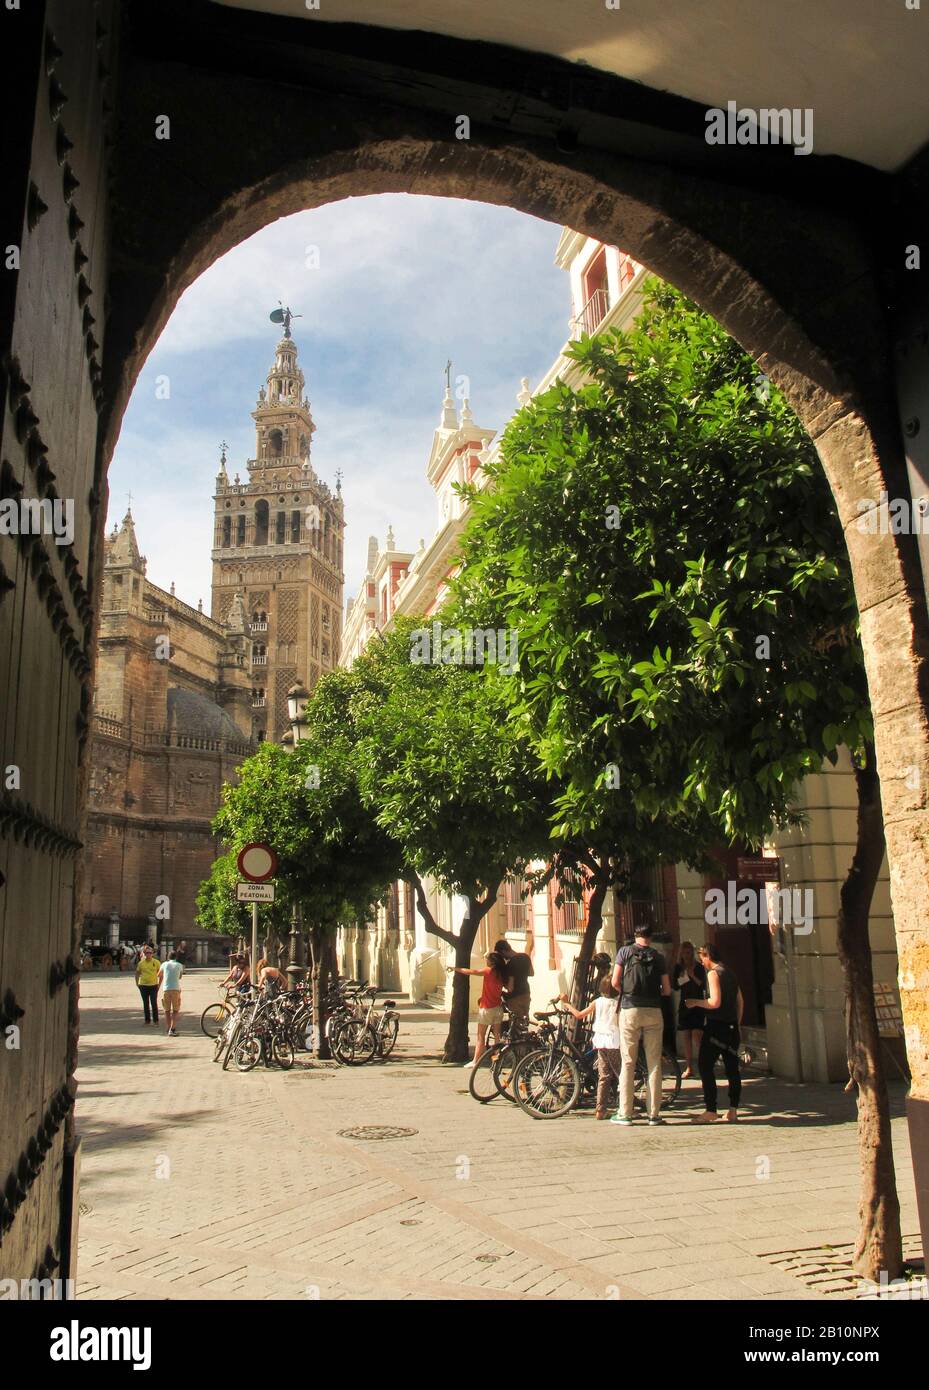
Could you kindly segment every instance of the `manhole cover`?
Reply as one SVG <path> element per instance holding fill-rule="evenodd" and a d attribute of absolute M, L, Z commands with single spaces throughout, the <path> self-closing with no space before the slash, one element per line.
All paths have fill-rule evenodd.
<path fill-rule="evenodd" d="M 419 1130 L 397 1126 L 377 1125 L 366 1125 L 353 1127 L 339 1132 L 340 1136 L 360 1140 L 382 1140 L 397 1139 L 415 1136 Z"/>
<path fill-rule="evenodd" d="M 93 1210 L 92 1206 L 84 1202 L 79 1202 L 79 1216 L 87 1216 L 92 1214 Z"/>

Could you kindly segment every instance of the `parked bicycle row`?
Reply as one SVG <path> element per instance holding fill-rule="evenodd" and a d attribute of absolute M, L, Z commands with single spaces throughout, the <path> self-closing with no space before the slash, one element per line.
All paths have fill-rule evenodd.
<path fill-rule="evenodd" d="M 282 973 L 265 961 L 258 962 L 253 983 L 242 960 L 237 960 L 222 986 L 225 998 L 207 1007 L 201 1017 L 201 1029 L 214 1043 L 213 1060 L 226 1070 L 233 1064 L 239 1071 L 250 1071 L 259 1061 L 286 1069 L 293 1067 L 297 1052 L 313 1050 L 316 1032 L 311 984 L 305 981 L 289 991 Z M 362 1065 L 391 1055 L 399 1033 L 399 1015 L 391 998 L 378 1005 L 379 990 L 364 981 L 341 979 L 331 985 L 322 1003 L 326 1036 L 334 1059 L 344 1065 Z"/>

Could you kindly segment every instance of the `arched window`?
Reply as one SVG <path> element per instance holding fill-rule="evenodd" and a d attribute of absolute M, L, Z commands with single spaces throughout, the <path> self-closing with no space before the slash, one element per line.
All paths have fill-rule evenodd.
<path fill-rule="evenodd" d="M 246 528 L 246 519 L 245 515 L 240 513 L 237 518 L 236 535 L 236 542 L 237 546 L 244 546 L 245 542 Z"/>
<path fill-rule="evenodd" d="M 283 435 L 281 429 L 275 428 L 270 431 L 268 442 L 268 454 L 274 457 L 280 457 L 283 452 Z"/>
<path fill-rule="evenodd" d="M 283 545 L 286 540 L 286 514 L 283 510 L 279 510 L 276 514 L 276 524 L 275 541 L 277 545 Z"/>
<path fill-rule="evenodd" d="M 231 517 L 228 516 L 223 518 L 222 539 L 222 547 L 229 547 L 231 544 Z"/>
<path fill-rule="evenodd" d="M 301 515 L 299 509 L 296 509 L 291 512 L 291 543 L 298 543 L 300 540 L 300 529 Z"/>
<path fill-rule="evenodd" d="M 259 545 L 266 545 L 268 541 L 269 509 L 267 501 L 262 499 L 255 503 L 255 525 L 254 544 Z"/>

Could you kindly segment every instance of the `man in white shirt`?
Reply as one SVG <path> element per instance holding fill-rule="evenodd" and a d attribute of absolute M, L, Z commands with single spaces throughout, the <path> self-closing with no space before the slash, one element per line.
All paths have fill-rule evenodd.
<path fill-rule="evenodd" d="M 168 1036 L 176 1036 L 181 997 L 180 982 L 185 967 L 176 959 L 175 951 L 171 951 L 167 959 L 162 963 L 159 975 L 159 984 L 163 987 L 162 1002 L 167 1025 L 166 1032 Z"/>

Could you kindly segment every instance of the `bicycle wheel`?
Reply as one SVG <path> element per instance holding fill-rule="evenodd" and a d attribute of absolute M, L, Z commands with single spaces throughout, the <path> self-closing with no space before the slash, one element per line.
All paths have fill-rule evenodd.
<path fill-rule="evenodd" d="M 469 1085 L 469 1091 L 472 1097 L 481 1104 L 486 1104 L 497 1097 L 500 1093 L 494 1077 L 494 1070 L 500 1045 L 494 1047 L 485 1051 L 477 1064 L 470 1070 Z"/>
<path fill-rule="evenodd" d="M 230 1015 L 231 1011 L 223 1002 L 218 1002 L 208 1006 L 203 1012 L 200 1019 L 200 1025 L 203 1032 L 207 1037 L 215 1038 Z"/>
<path fill-rule="evenodd" d="M 579 1069 L 569 1053 L 542 1048 L 529 1052 L 519 1062 L 514 1070 L 511 1086 L 518 1104 L 524 1112 L 537 1119 L 549 1119 L 558 1118 L 569 1112 L 576 1105 L 580 1092 L 581 1083 Z"/>
<path fill-rule="evenodd" d="M 371 1061 L 376 1052 L 377 1042 L 375 1032 L 362 1021 L 356 1020 L 347 1023 L 338 1033 L 332 1049 L 337 1060 L 347 1065 L 362 1065 Z"/>
<path fill-rule="evenodd" d="M 228 1044 L 229 1038 L 229 1029 L 226 1027 L 222 1027 L 215 1037 L 214 1042 L 212 1062 L 218 1062 Z"/>
<path fill-rule="evenodd" d="M 234 1026 L 230 1035 L 223 1060 L 222 1067 L 224 1071 L 228 1069 L 230 1063 L 235 1049 L 237 1047 L 242 1034 L 243 1024 L 240 1022 Z"/>
<path fill-rule="evenodd" d="M 313 1018 L 312 1009 L 302 1007 L 295 1012 L 290 1031 L 297 1051 L 306 1051 L 311 1050 L 311 1044 L 307 1040 L 311 1033 Z"/>
<path fill-rule="evenodd" d="M 295 1051 L 292 1043 L 287 1037 L 275 1037 L 272 1043 L 272 1058 L 283 1069 L 289 1069 L 293 1067 L 295 1060 Z"/>
<path fill-rule="evenodd" d="M 395 1046 L 399 1030 L 399 1020 L 395 1017 L 388 1015 L 385 1019 L 378 1033 L 378 1053 L 383 1058 L 389 1056 Z"/>
<path fill-rule="evenodd" d="M 512 1089 L 513 1077 L 519 1063 L 528 1053 L 537 1049 L 536 1040 L 530 1037 L 522 1037 L 500 1045 L 499 1049 L 494 1049 L 494 1057 L 493 1076 L 496 1092 L 510 1102 L 516 1104 L 517 1098 Z"/>
<path fill-rule="evenodd" d="M 668 1108 L 674 1104 L 682 1088 L 682 1071 L 680 1063 L 676 1056 L 664 1051 L 661 1059 L 662 1073 L 661 1096 L 661 1109 Z M 642 1109 L 647 1109 L 647 1071 L 643 1049 L 641 1045 L 636 1063 L 634 1089 L 635 1101 Z"/>
<path fill-rule="evenodd" d="M 234 1058 L 237 1069 L 243 1072 L 253 1069 L 261 1057 L 263 1048 L 260 1039 L 256 1034 L 251 1034 L 238 1043 L 235 1049 Z"/>

